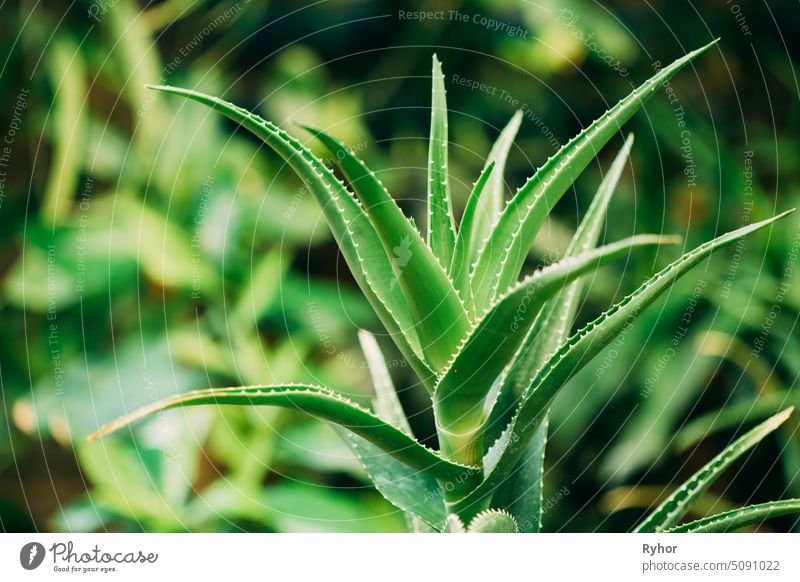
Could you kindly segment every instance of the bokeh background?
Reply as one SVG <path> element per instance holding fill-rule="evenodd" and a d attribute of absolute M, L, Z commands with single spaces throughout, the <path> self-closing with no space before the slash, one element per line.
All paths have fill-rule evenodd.
<path fill-rule="evenodd" d="M 322 126 L 360 151 L 409 213 L 422 225 L 432 52 L 444 62 L 450 113 L 451 182 L 458 214 L 499 130 L 519 107 L 525 119 L 509 161 L 509 195 L 555 150 L 659 67 L 719 36 L 722 42 L 680 74 L 626 126 L 637 135 L 630 165 L 612 205 L 605 234 L 609 241 L 638 232 L 680 233 L 686 247 L 800 203 L 797 0 L 598 2 L 587 0 L 384 2 L 324 0 L 315 3 L 197 0 L 77 0 L 59 3 L 19 0 L 0 4 L 0 418 L 0 529 L 10 531 L 402 531 L 400 513 L 370 488 L 359 465 L 330 427 L 290 411 L 205 408 L 166 413 L 126 434 L 88 445 L 84 437 L 103 422 L 163 396 L 194 388 L 287 381 L 322 382 L 367 403 L 372 390 L 355 335 L 360 327 L 377 333 L 416 433 L 436 445 L 426 395 L 385 336 L 340 258 L 316 204 L 292 175 L 251 137 L 200 106 L 146 90 L 146 82 L 203 89 L 256 111 L 313 144 L 294 122 Z M 570 383 L 553 410 L 545 483 L 546 531 L 627 531 L 640 515 L 752 423 L 799 399 L 800 231 L 794 217 L 723 252 L 694 271 Z M 698 503 L 699 514 L 800 494 L 800 434 L 792 421 L 736 465 Z M 675 255 L 677 251 L 643 252 L 594 274 L 578 320 L 591 319 Z M 565 196 L 531 251 L 531 263 L 564 249 L 622 134 Z M 769 526 L 784 532 L 798 527 L 789 517 Z"/>

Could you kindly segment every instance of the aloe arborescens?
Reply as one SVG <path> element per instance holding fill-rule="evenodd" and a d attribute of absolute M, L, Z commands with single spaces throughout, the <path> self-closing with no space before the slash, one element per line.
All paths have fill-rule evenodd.
<path fill-rule="evenodd" d="M 270 405 L 296 408 L 336 424 L 379 491 L 407 514 L 413 529 L 433 528 L 440 531 L 538 531 L 540 527 L 542 469 L 549 405 L 561 387 L 678 278 L 720 248 L 786 215 L 746 226 L 704 244 L 680 257 L 575 335 L 568 337 L 581 291 L 580 276 L 640 246 L 675 242 L 674 237 L 643 235 L 597 247 L 603 217 L 632 147 L 629 136 L 604 178 L 563 259 L 518 280 L 534 238 L 559 199 L 603 147 L 659 87 L 709 45 L 680 58 L 641 85 L 554 154 L 506 203 L 503 186 L 504 164 L 522 117 L 517 113 L 500 135 L 470 196 L 458 228 L 455 223 L 449 190 L 447 160 L 447 114 L 442 67 L 434 56 L 432 108 L 427 197 L 428 223 L 425 238 L 404 214 L 375 175 L 349 148 L 320 129 L 307 128 L 333 155 L 351 188 L 297 140 L 266 120 L 221 99 L 190 90 L 161 86 L 153 89 L 186 97 L 215 109 L 258 136 L 296 172 L 321 204 L 327 221 L 354 276 L 385 327 L 431 395 L 441 451 L 435 452 L 416 441 L 395 393 L 377 343 L 366 331 L 360 337 L 373 377 L 376 395 L 374 411 L 368 411 L 327 388 L 305 385 L 256 386 L 201 390 L 167 399 L 110 423 L 93 436 L 103 435 L 158 410 L 200 404 Z M 785 411 L 736 442 L 642 524 L 641 531 L 664 531 L 676 526 L 695 496 L 732 460 L 785 420 Z M 737 522 L 735 514 L 698 525 L 706 530 Z M 791 500 L 775 506 L 775 512 L 797 509 Z M 741 514 L 764 518 L 770 507 Z M 402 261 L 395 255 L 397 247 L 404 249 Z"/>

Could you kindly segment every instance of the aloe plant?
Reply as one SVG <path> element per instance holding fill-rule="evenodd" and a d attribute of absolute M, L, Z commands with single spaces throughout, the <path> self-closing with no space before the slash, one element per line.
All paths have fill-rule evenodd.
<path fill-rule="evenodd" d="M 390 335 L 430 394 L 440 449 L 432 451 L 415 439 L 397 398 L 376 340 L 365 332 L 360 335 L 377 391 L 374 410 L 364 408 L 326 387 L 294 384 L 198 390 L 153 404 L 106 425 L 89 438 L 99 437 L 163 409 L 205 404 L 262 405 L 294 408 L 336 424 L 378 490 L 407 514 L 410 529 L 458 532 L 536 532 L 541 528 L 543 460 L 547 435 L 547 410 L 562 386 L 678 279 L 717 250 L 786 216 L 788 212 L 723 235 L 681 256 L 580 331 L 569 337 L 582 287 L 580 276 L 640 247 L 676 242 L 676 237 L 644 235 L 597 247 L 604 215 L 633 145 L 629 136 L 605 176 L 563 259 L 520 278 L 532 242 L 554 206 L 600 150 L 665 82 L 713 43 L 687 54 L 659 71 L 562 147 L 506 203 L 503 186 L 505 160 L 522 118 L 517 113 L 501 134 L 473 188 L 459 225 L 455 221 L 448 181 L 447 148 L 447 110 L 441 65 L 434 55 L 427 197 L 428 225 L 424 236 L 394 201 L 374 172 L 341 142 L 319 129 L 307 128 L 336 159 L 347 184 L 295 138 L 267 120 L 219 98 L 191 90 L 159 85 L 152 89 L 185 97 L 217 110 L 257 136 L 290 166 L 316 197 L 352 274 Z M 660 532 L 675 526 L 694 498 L 729 462 L 770 431 L 776 420 L 727 452 L 701 477 L 641 526 Z M 726 525 L 746 517 L 720 517 Z M 797 508 L 789 502 L 774 511 Z M 746 515 L 768 515 L 766 508 Z"/>

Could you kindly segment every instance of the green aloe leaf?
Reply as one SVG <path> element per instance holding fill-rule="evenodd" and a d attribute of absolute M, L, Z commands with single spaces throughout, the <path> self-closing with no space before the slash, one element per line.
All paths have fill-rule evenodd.
<path fill-rule="evenodd" d="M 800 513 L 800 499 L 789 499 L 748 506 L 701 519 L 667 530 L 670 533 L 723 533 L 740 529 L 747 526 L 759 524 L 768 519 L 784 515 Z"/>
<path fill-rule="evenodd" d="M 514 356 L 543 304 L 561 290 L 572 280 L 590 270 L 626 254 L 638 246 L 676 242 L 676 238 L 651 235 L 640 235 L 575 256 L 537 271 L 522 281 L 499 300 L 482 317 L 436 385 L 434 396 L 434 407 L 438 427 L 446 433 L 453 435 L 453 441 L 442 443 L 443 450 L 450 444 L 471 439 L 474 434 L 481 430 L 485 420 L 485 399 L 496 379 Z M 471 451 L 480 457 L 484 451 L 480 450 Z M 457 453 L 457 449 L 447 449 L 448 453 Z"/>
<path fill-rule="evenodd" d="M 651 304 L 679 278 L 715 251 L 790 214 L 791 210 L 772 218 L 737 229 L 701 245 L 683 256 L 652 277 L 638 289 L 570 338 L 549 360 L 545 367 L 531 380 L 512 422 L 488 451 L 484 460 L 486 477 L 477 488 L 453 505 L 454 509 L 465 514 L 478 510 L 484 500 L 494 492 L 510 473 L 524 452 L 538 427 L 543 420 L 553 399 L 563 385 L 606 346 L 646 308 Z"/>
<path fill-rule="evenodd" d="M 579 298 L 584 285 L 583 279 L 576 281 L 555 300 L 549 303 L 541 326 L 535 338 L 529 336 L 526 346 L 531 350 L 525 350 L 515 364 L 513 372 L 516 392 L 519 396 L 528 382 L 541 368 L 566 339 L 577 311 Z M 616 189 L 633 145 L 633 135 L 630 134 L 610 166 L 597 191 L 565 254 L 565 259 L 587 252 L 596 247 L 610 201 Z"/>
<path fill-rule="evenodd" d="M 565 145 L 540 168 L 517 193 L 503 212 L 475 266 L 472 281 L 472 291 L 479 310 L 505 291 L 518 277 L 534 237 L 556 203 L 605 144 L 644 104 L 667 80 L 693 59 L 715 44 L 717 40 L 680 58 L 661 70 L 637 88 Z"/>
<path fill-rule="evenodd" d="M 435 478 L 430 474 L 415 470 L 386 452 L 350 431 L 340 427 L 335 428 L 355 454 L 373 485 L 383 497 L 398 508 L 438 530 L 442 530 L 446 516 L 443 491 Z M 412 522 L 412 529 L 422 529 L 419 525 Z"/>
<path fill-rule="evenodd" d="M 684 451 L 706 438 L 723 430 L 736 429 L 747 423 L 761 420 L 775 414 L 790 404 L 800 405 L 800 397 L 795 390 L 782 390 L 759 395 L 756 400 L 745 400 L 730 404 L 721 409 L 697 417 L 684 424 L 675 436 L 675 450 Z"/>
<path fill-rule="evenodd" d="M 430 132 L 428 166 L 428 242 L 434 254 L 444 267 L 451 264 L 455 239 L 454 221 L 449 189 L 448 164 L 448 133 L 447 110 L 444 81 L 441 64 L 434 53 L 433 57 L 432 80 L 431 124 Z"/>
<path fill-rule="evenodd" d="M 413 473 L 409 468 L 358 436 L 341 429 L 342 435 L 358 458 L 370 478 L 385 498 L 406 512 L 407 522 L 410 531 L 418 532 L 429 531 L 429 525 L 439 526 L 444 509 L 439 484 L 432 478 L 420 473 Z M 380 348 L 374 336 L 365 330 L 359 330 L 359 339 L 362 350 L 366 358 L 375 391 L 374 407 L 377 414 L 413 438 L 413 433 L 403 410 Z"/>
<path fill-rule="evenodd" d="M 489 442 L 494 442 L 500 435 L 500 431 L 511 419 L 517 400 L 527 385 L 527 381 L 538 373 L 549 358 L 566 339 L 575 317 L 584 284 L 584 279 L 577 279 L 546 304 L 529 332 L 504 382 L 500 385 L 498 399 L 493 408 L 487 428 Z M 522 532 L 537 532 L 541 530 L 545 449 L 548 435 L 548 422 L 546 416 L 510 476 L 498 488 L 492 499 L 492 506 L 508 510 L 516 519 Z M 631 150 L 633 137 L 631 133 L 615 158 L 599 187 L 565 254 L 568 258 L 589 251 L 596 246 L 610 200 L 615 190 Z"/>
<path fill-rule="evenodd" d="M 141 408 L 106 425 L 90 436 L 90 441 L 118 430 L 150 415 L 173 408 L 202 405 L 236 405 L 253 406 L 264 405 L 295 409 L 344 427 L 416 470 L 424 472 L 443 480 L 462 479 L 468 468 L 448 461 L 420 444 L 401 430 L 389 424 L 374 414 L 328 389 L 316 386 L 294 384 L 270 386 L 254 386 L 199 390 L 165 399 Z"/>
<path fill-rule="evenodd" d="M 384 325 L 423 382 L 430 382 L 432 373 L 427 364 L 416 333 L 415 319 L 395 279 L 394 268 L 374 227 L 356 199 L 322 162 L 297 141 L 275 125 L 244 109 L 218 98 L 195 91 L 169 86 L 150 86 L 154 90 L 179 95 L 201 103 L 220 112 L 258 137 L 282 158 L 307 185 L 322 208 L 329 226 L 354 277 Z"/>
<path fill-rule="evenodd" d="M 583 280 L 576 280 L 547 303 L 529 331 L 504 381 L 499 387 L 497 400 L 487 424 L 488 442 L 494 442 L 511 419 L 518 400 L 529 383 L 552 355 L 564 342 L 573 323 L 584 284 Z M 609 203 L 619 181 L 633 143 L 633 137 L 631 133 L 615 158 L 597 190 L 591 204 L 575 233 L 565 254 L 565 258 L 572 257 L 596 247 Z"/>
<path fill-rule="evenodd" d="M 421 341 L 426 358 L 436 369 L 440 369 L 450 358 L 455 346 L 463 339 L 468 329 L 468 317 L 460 298 L 445 271 L 422 239 L 418 231 L 405 216 L 373 172 L 341 142 L 321 130 L 303 126 L 321 141 L 336 160 L 359 198 L 383 244 L 386 254 L 390 257 L 395 276 L 415 318 L 417 335 Z"/>
<path fill-rule="evenodd" d="M 478 252 L 489 237 L 500 216 L 505 203 L 505 168 L 509 152 L 519 129 L 522 119 L 522 111 L 518 110 L 501 132 L 489 153 L 484 169 L 491 172 L 489 182 L 485 190 L 481 193 L 477 202 L 475 222 L 468 232 L 472 253 L 470 257 L 470 262 L 474 262 L 477 257 Z M 459 235 L 464 227 L 463 221 L 459 230 Z M 491 164 L 494 169 L 488 169 Z"/>
<path fill-rule="evenodd" d="M 359 330 L 358 336 L 361 347 L 366 359 L 376 395 L 374 402 L 376 414 L 391 424 L 399 428 L 408 435 L 413 437 L 412 431 L 400 402 L 380 348 L 374 336 L 365 330 Z"/>
<path fill-rule="evenodd" d="M 478 204 L 492 174 L 495 162 L 490 162 L 483 171 L 474 185 L 463 214 L 456 240 L 452 262 L 450 268 L 450 272 L 454 285 L 464 301 L 470 308 L 470 316 L 474 318 L 475 312 L 472 300 L 469 278 L 473 257 L 475 253 L 474 242 L 471 235 L 477 215 Z"/>
<path fill-rule="evenodd" d="M 518 524 L 521 533 L 537 533 L 541 531 L 542 521 L 544 462 L 548 433 L 549 423 L 546 416 L 513 471 L 499 487 L 492 497 L 492 506 L 506 511 L 514 517 Z"/>
<path fill-rule="evenodd" d="M 501 510 L 487 510 L 476 515 L 472 520 L 467 529 L 467 533 L 519 533 L 519 529 L 515 520 L 511 515 Z"/>
<path fill-rule="evenodd" d="M 661 532 L 675 526 L 686 514 L 695 500 L 706 491 L 719 476 L 726 469 L 737 459 L 752 448 L 786 421 L 794 409 L 790 407 L 757 426 L 731 444 L 693 475 L 666 499 L 634 530 L 643 533 Z"/>

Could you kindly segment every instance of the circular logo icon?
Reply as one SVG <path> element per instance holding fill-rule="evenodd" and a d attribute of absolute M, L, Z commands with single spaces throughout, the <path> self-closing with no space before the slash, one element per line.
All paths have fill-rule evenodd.
<path fill-rule="evenodd" d="M 20 552 L 20 562 L 23 568 L 27 570 L 33 570 L 40 566 L 44 559 L 46 554 L 44 546 L 37 542 L 30 542 L 23 546 Z"/>

